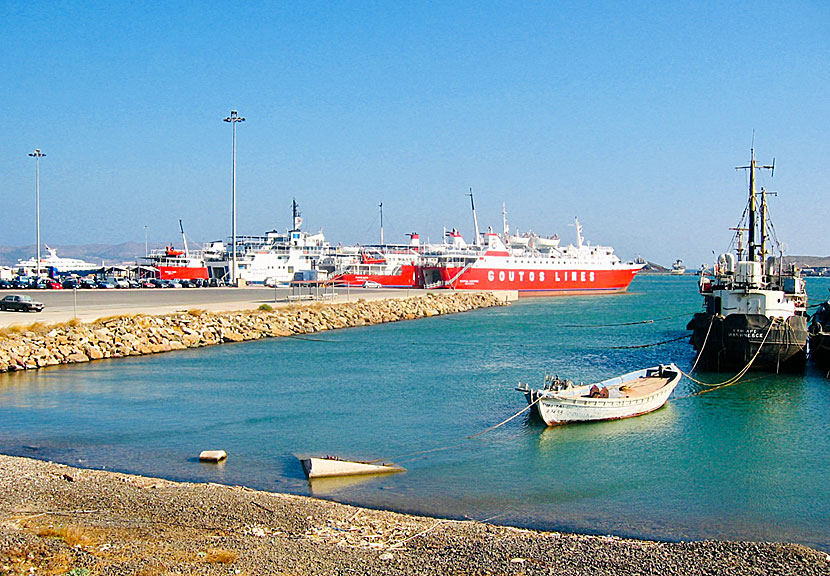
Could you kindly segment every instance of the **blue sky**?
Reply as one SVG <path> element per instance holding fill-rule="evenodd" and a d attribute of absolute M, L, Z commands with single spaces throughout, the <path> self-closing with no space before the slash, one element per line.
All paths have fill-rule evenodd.
<path fill-rule="evenodd" d="M 772 216 L 789 254 L 830 255 L 827 232 L 830 154 L 830 4 L 825 2 L 643 3 L 600 2 L 229 3 L 1 2 L 0 83 L 6 115 L 0 147 L 2 205 L 13 206 L 0 227 L 0 245 L 35 243 L 34 161 L 26 154 L 41 147 L 41 220 L 43 241 L 54 244 L 142 242 L 147 224 L 151 243 L 177 239 L 179 217 L 192 240 L 208 241 L 231 235 L 231 127 L 221 120 L 234 108 L 247 120 L 238 126 L 238 230 L 250 234 L 289 227 L 291 198 L 300 202 L 306 228 L 343 243 L 378 241 L 378 202 L 383 202 L 386 241 L 401 240 L 412 230 L 437 242 L 444 226 L 459 228 L 469 239 L 472 225 L 466 192 L 473 187 L 481 225 L 500 228 L 503 201 L 512 227 L 573 239 L 572 218 L 579 215 L 589 241 L 613 246 L 625 259 L 640 255 L 668 265 L 677 257 L 694 267 L 726 249 L 745 202 L 746 176 L 733 168 L 748 161 L 753 129 L 759 162 L 777 161 L 774 179 L 765 174 L 759 183 L 780 194 L 772 200 Z"/>

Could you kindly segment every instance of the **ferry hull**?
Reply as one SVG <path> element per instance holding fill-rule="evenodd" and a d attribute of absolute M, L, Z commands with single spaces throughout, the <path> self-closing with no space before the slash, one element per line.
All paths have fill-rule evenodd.
<path fill-rule="evenodd" d="M 440 277 L 442 287 L 460 290 L 466 289 L 477 290 L 517 290 L 522 297 L 535 296 L 611 293 L 625 293 L 641 266 L 621 266 L 611 269 L 586 269 L 572 268 L 550 269 L 528 269 L 482 268 L 472 267 L 466 270 L 462 268 L 435 268 Z"/>
<path fill-rule="evenodd" d="M 750 369 L 757 370 L 779 372 L 803 370 L 805 366 L 808 334 L 806 317 L 798 315 L 783 319 L 754 314 L 732 314 L 725 316 L 713 316 L 707 313 L 697 313 L 686 327 L 693 332 L 690 340 L 699 356 L 698 365 L 700 369 L 714 371 L 740 371 L 755 358 Z"/>
<path fill-rule="evenodd" d="M 346 273 L 340 274 L 332 279 L 332 283 L 337 286 L 344 286 L 361 287 L 367 282 L 374 282 L 385 288 L 416 288 L 421 287 L 415 265 L 405 265 L 400 267 L 400 274 L 376 274 Z"/>
<path fill-rule="evenodd" d="M 159 274 L 159 278 L 163 280 L 170 279 L 186 279 L 190 280 L 197 279 L 208 279 L 208 271 L 206 267 L 186 267 L 164 266 L 158 266 Z"/>

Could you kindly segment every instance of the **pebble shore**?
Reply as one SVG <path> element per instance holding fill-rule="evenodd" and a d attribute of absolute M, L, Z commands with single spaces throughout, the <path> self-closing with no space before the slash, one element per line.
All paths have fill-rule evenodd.
<path fill-rule="evenodd" d="M 37 460 L 0 455 L 0 575 L 44 574 L 149 575 L 175 574 L 308 575 L 312 574 L 465 575 L 774 575 L 830 575 L 830 558 L 825 554 L 800 545 L 786 544 L 712 541 L 669 543 L 534 531 L 467 521 L 453 521 L 365 509 L 299 496 L 269 493 L 241 487 L 186 483 L 94 470 L 85 470 Z"/>
<path fill-rule="evenodd" d="M 101 319 L 93 323 L 70 322 L 54 325 L 35 324 L 27 328 L 12 327 L 0 330 L 0 373 L 111 358 L 149 354 L 235 342 L 311 333 L 327 330 L 414 319 L 461 312 L 505 304 L 503 299 L 491 292 L 447 292 L 415 297 L 341 303 L 319 303 L 243 311 L 216 313 L 198 309 L 160 316 L 146 315 L 118 316 Z"/>

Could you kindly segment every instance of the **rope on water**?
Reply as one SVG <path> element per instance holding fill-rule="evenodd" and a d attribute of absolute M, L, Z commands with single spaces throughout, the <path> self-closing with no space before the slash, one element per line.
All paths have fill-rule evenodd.
<path fill-rule="evenodd" d="M 533 407 L 541 398 L 541 396 L 521 410 L 503 421 L 486 429 L 471 435 L 464 437 L 464 441 L 448 445 L 420 451 L 403 454 L 393 458 L 388 459 L 384 458 L 371 461 L 370 463 L 380 462 L 386 460 L 396 460 L 400 463 L 406 462 L 412 460 L 414 456 L 420 456 L 431 453 L 447 450 L 466 445 L 466 441 L 496 429 L 511 421 Z M 407 460 L 400 460 L 403 458 L 407 458 Z"/>
<path fill-rule="evenodd" d="M 559 327 L 576 328 L 586 328 L 609 327 L 627 326 L 631 325 L 650 324 L 655 322 L 689 316 L 688 312 L 686 313 L 670 316 L 652 319 L 619 323 L 599 324 L 563 324 Z"/>
<path fill-rule="evenodd" d="M 608 347 L 607 349 L 617 350 L 622 349 L 638 349 L 652 347 L 662 345 L 681 340 L 688 338 L 687 334 L 679 337 L 659 342 L 640 345 L 622 346 L 618 346 Z"/>
<path fill-rule="evenodd" d="M 299 340 L 315 342 L 319 342 L 332 343 L 337 342 L 337 340 L 327 339 L 322 339 L 306 337 L 290 334 L 283 337 Z"/>
<path fill-rule="evenodd" d="M 527 406 L 512 416 L 496 425 L 490 427 L 484 430 L 466 437 L 466 439 L 471 439 L 488 432 L 496 429 L 509 422 L 528 410 L 534 405 L 539 402 L 542 396 L 540 396 Z"/>

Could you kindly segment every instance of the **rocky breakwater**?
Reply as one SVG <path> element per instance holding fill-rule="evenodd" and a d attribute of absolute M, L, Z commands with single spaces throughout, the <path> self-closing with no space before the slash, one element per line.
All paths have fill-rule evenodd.
<path fill-rule="evenodd" d="M 35 369 L 47 366 L 87 362 L 92 360 L 149 354 L 234 342 L 311 333 L 328 330 L 429 317 L 503 305 L 504 301 L 493 293 L 430 293 L 421 297 L 328 304 L 293 305 L 272 310 L 267 305 L 252 311 L 215 313 L 197 310 L 161 316 L 136 315 L 105 318 L 90 324 L 72 322 L 56 325 L 35 324 L 25 329 L 10 328 L 0 332 L 0 372 Z"/>

